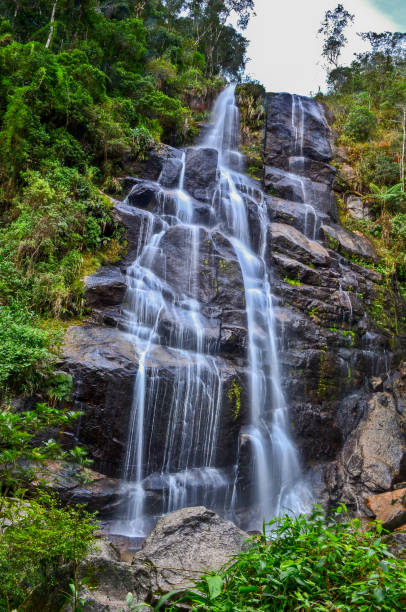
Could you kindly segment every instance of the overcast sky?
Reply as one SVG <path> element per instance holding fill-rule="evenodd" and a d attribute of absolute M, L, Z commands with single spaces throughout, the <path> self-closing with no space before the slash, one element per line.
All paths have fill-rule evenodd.
<path fill-rule="evenodd" d="M 248 54 L 251 59 L 247 66 L 247 73 L 262 82 L 268 91 L 288 91 L 306 95 L 317 92 L 318 88 L 325 89 L 325 72 L 321 58 L 322 41 L 317 32 L 326 10 L 336 8 L 339 0 L 255 0 L 256 14 L 244 35 L 251 41 Z M 341 0 L 345 8 L 356 15 L 355 23 L 348 32 L 349 43 L 343 55 L 342 63 L 350 63 L 354 52 L 362 50 L 363 43 L 356 33 L 362 31 L 406 31 L 406 0 Z"/>

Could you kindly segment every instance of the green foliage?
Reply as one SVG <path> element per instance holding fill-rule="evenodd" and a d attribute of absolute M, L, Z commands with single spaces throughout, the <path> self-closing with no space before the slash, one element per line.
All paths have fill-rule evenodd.
<path fill-rule="evenodd" d="M 363 182 L 367 185 L 371 183 L 381 186 L 385 185 L 388 186 L 395 184 L 399 181 L 399 163 L 385 153 L 378 153 L 373 149 L 364 155 L 361 161 L 360 170 Z"/>
<path fill-rule="evenodd" d="M 46 375 L 50 370 L 55 358 L 50 349 L 52 338 L 50 333 L 38 326 L 37 321 L 33 315 L 23 309 L 4 307 L 0 308 L 0 398 L 6 394 L 8 390 L 14 388 L 28 392 L 41 383 Z"/>
<path fill-rule="evenodd" d="M 45 493 L 40 493 L 36 500 L 25 501 L 13 499 L 0 498 L 0 612 L 7 612 L 15 609 L 28 610 L 41 609 L 41 597 L 47 593 L 55 602 L 55 609 L 59 609 L 58 602 L 62 603 L 61 585 L 74 575 L 79 562 L 86 556 L 94 544 L 94 531 L 97 525 L 92 514 L 85 513 L 79 508 L 61 508 L 55 499 Z"/>
<path fill-rule="evenodd" d="M 365 142 L 370 136 L 376 125 L 376 119 L 373 113 L 367 107 L 357 106 L 352 108 L 344 125 L 344 134 L 350 138 L 357 142 Z"/>
<path fill-rule="evenodd" d="M 298 287 L 302 285 L 301 281 L 298 279 L 292 279 L 286 276 L 285 276 L 283 280 L 286 283 L 291 284 L 289 285 Z"/>
<path fill-rule="evenodd" d="M 406 156 L 406 62 L 405 33 L 388 32 L 380 33 L 368 32 L 360 35 L 363 40 L 370 43 L 371 50 L 358 54 L 350 66 L 337 68 L 331 71 L 328 77 L 330 93 L 322 98 L 332 110 L 335 117 L 335 128 L 339 136 L 339 143 L 345 150 L 345 159 L 339 180 L 347 194 L 354 193 L 367 203 L 368 218 L 357 219 L 341 206 L 341 220 L 349 230 L 365 233 L 375 244 L 381 259 L 380 266 L 374 268 L 382 274 L 389 288 L 399 281 L 403 282 L 406 270 L 406 258 L 405 245 L 402 233 L 402 216 L 406 210 L 405 187 L 404 183 Z M 345 166 L 351 166 L 352 172 L 345 172 Z M 367 266 L 372 264 L 359 261 L 360 265 Z"/>
<path fill-rule="evenodd" d="M 32 409 L 19 412 L 14 410 L 10 407 L 4 407 L 0 413 L 0 485 L 3 490 L 10 488 L 16 489 L 34 478 L 39 464 L 49 459 L 66 459 L 81 465 L 87 465 L 84 449 L 77 447 L 67 452 L 62 451 L 60 444 L 53 439 L 47 439 L 41 442 L 41 437 L 48 435 L 52 427 L 54 431 L 69 426 L 81 414 L 44 403 L 37 403 Z"/>
<path fill-rule="evenodd" d="M 220 612 L 248 612 L 256 610 L 279 611 L 283 610 L 349 611 L 356 609 L 362 611 L 403 610 L 406 603 L 406 576 L 404 563 L 395 559 L 386 546 L 380 525 L 372 526 L 369 531 L 362 530 L 358 519 L 349 521 L 342 518 L 343 506 L 339 506 L 335 515 L 325 520 L 321 509 L 317 506 L 310 516 L 284 517 L 271 522 L 272 536 L 268 540 L 265 534 L 252 540 L 247 551 L 239 554 L 234 563 L 219 574 L 207 574 L 196 585 L 196 591 L 185 591 L 171 610 L 181 609 L 182 602 L 188 602 L 193 610 Z"/>
<path fill-rule="evenodd" d="M 263 139 L 262 135 L 265 110 L 263 105 L 265 90 L 261 84 L 255 81 L 249 81 L 239 84 L 236 88 L 236 97 L 240 112 L 240 120 L 241 148 L 247 159 L 247 169 L 249 174 L 255 178 L 261 178 L 263 169 L 262 157 Z"/>

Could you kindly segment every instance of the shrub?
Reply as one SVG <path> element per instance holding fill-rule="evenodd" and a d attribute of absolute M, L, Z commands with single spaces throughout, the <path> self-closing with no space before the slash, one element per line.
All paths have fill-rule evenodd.
<path fill-rule="evenodd" d="M 56 601 L 55 592 L 68 585 L 69 579 L 74 577 L 77 566 L 93 546 L 96 523 L 92 514 L 85 513 L 79 508 L 61 508 L 53 497 L 45 493 L 40 493 L 37 499 L 24 502 L 19 500 L 0 498 L 0 612 L 8 612 L 12 610 L 40 610 L 41 595 L 46 594 Z M 62 594 L 59 593 L 60 604 Z"/>
<path fill-rule="evenodd" d="M 50 345 L 53 339 L 51 334 L 39 326 L 35 317 L 24 309 L 13 307 L 0 306 L 0 399 L 9 390 L 15 388 L 28 392 L 38 385 L 49 372 L 54 361 L 55 357 L 50 349 Z"/>
<path fill-rule="evenodd" d="M 374 113 L 366 107 L 360 106 L 355 106 L 349 113 L 347 120 L 344 125 L 344 134 L 356 142 L 365 142 L 370 136 L 376 125 L 376 119 Z"/>

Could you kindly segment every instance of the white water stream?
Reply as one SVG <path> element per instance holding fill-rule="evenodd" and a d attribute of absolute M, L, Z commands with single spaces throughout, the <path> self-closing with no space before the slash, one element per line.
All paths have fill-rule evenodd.
<path fill-rule="evenodd" d="M 128 293 L 125 313 L 129 321 L 128 331 L 139 357 L 139 367 L 135 382 L 124 474 L 128 490 L 128 511 L 126 519 L 115 522 L 113 532 L 143 537 L 151 529 L 151 490 L 165 491 L 154 517 L 186 506 L 205 505 L 230 518 L 236 518 L 237 508 L 248 501 L 239 499 L 238 485 L 239 456 L 232 473 L 216 466 L 216 453 L 222 409 L 223 391 L 222 360 L 205 336 L 205 326 L 198 302 L 201 227 L 193 221 L 196 202 L 184 189 L 185 161 L 184 155 L 178 189 L 169 191 L 162 188 L 159 198 L 169 198 L 176 203 L 174 214 L 166 215 L 160 231 L 154 234 L 150 223 L 145 245 L 128 271 Z M 262 522 L 282 513 L 306 511 L 311 495 L 303 481 L 297 452 L 289 434 L 288 411 L 282 390 L 270 279 L 265 263 L 268 220 L 265 201 L 258 189 L 242 172 L 242 157 L 238 151 L 238 109 L 235 102 L 234 87 L 230 86 L 219 97 L 214 107 L 212 123 L 202 147 L 216 149 L 219 157 L 219 182 L 212 204 L 216 227 L 232 244 L 240 266 L 244 285 L 248 335 L 248 351 L 249 423 L 244 432 L 249 441 L 252 466 L 255 481 L 254 494 L 247 504 L 253 509 L 245 528 L 259 528 Z M 154 272 L 154 261 L 165 261 L 165 233 L 174 226 L 182 228 L 187 239 L 188 259 L 179 263 L 179 274 L 184 278 L 182 295 Z M 168 399 L 159 372 L 163 350 L 176 365 Z M 250 240 L 248 205 L 255 206 L 260 228 L 259 246 L 253 250 Z M 162 315 L 171 321 L 170 337 L 163 348 L 159 330 Z M 299 122 L 296 131 L 297 144 L 303 149 L 303 125 Z M 162 446 L 158 462 L 155 451 L 157 444 Z M 162 402 L 167 402 L 163 423 Z"/>

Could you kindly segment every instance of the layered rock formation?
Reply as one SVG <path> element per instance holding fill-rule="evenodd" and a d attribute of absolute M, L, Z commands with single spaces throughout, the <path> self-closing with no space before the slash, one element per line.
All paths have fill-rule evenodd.
<path fill-rule="evenodd" d="M 284 365 L 286 393 L 291 412 L 292 425 L 305 464 L 315 471 L 315 496 L 327 503 L 345 502 L 354 510 L 368 513 L 363 501 L 369 493 L 384 491 L 405 477 L 406 457 L 405 371 L 396 369 L 404 355 L 404 323 L 405 305 L 395 287 L 388 286 L 377 268 L 378 257 L 372 244 L 363 236 L 348 231 L 338 223 L 333 187 L 335 171 L 331 164 L 335 150 L 329 145 L 331 137 L 323 107 L 313 100 L 287 94 L 268 95 L 265 152 L 265 186 L 278 197 L 268 197 L 272 235 L 271 263 L 274 274 L 273 290 L 279 301 L 279 320 L 282 340 L 281 357 Z M 306 244 L 304 236 L 316 239 Z M 288 194 L 291 200 L 281 200 Z"/>
<path fill-rule="evenodd" d="M 289 407 L 291 425 L 315 499 L 329 505 L 343 500 L 355 511 L 368 512 L 363 500 L 372 493 L 385 491 L 406 477 L 406 371 L 402 366 L 405 305 L 394 287 L 387 286 L 377 266 L 378 256 L 366 237 L 349 232 L 339 224 L 333 187 L 335 175 L 331 135 L 322 105 L 311 99 L 286 94 L 267 96 L 264 161 L 265 198 L 256 183 L 235 185 L 248 210 L 248 230 L 253 250 L 258 251 L 264 229 L 267 237 L 265 260 L 271 274 L 285 393 Z M 111 477 L 122 477 L 135 380 L 142 356 L 127 333 L 128 279 L 130 267 L 152 234 L 163 231 L 160 248 L 164 256 L 155 255 L 151 270 L 174 294 L 191 296 L 191 287 L 197 288 L 205 351 L 215 358 L 221 373 L 219 385 L 220 417 L 215 445 L 216 465 L 232 478 L 238 449 L 244 464 L 244 427 L 248 424 L 247 327 L 243 279 L 233 245 L 222 230 L 223 219 L 216 216 L 213 201 L 220 196 L 217 151 L 207 148 L 187 150 L 183 185 L 192 198 L 194 222 L 199 224 L 199 261 L 190 267 L 190 235 L 186 228 L 170 224 L 170 218 L 179 213 L 171 190 L 180 179 L 182 153 L 172 149 L 151 159 L 147 180 L 128 179 L 129 196 L 115 206 L 116 214 L 127 230 L 128 251 L 125 260 L 86 279 L 88 304 L 94 309 L 91 322 L 68 330 L 65 347 L 65 367 L 73 375 L 75 403 L 83 412 L 76 434 L 79 441 L 87 445 L 97 470 Z M 148 462 L 157 467 L 161 464 L 173 390 L 190 371 L 190 362 L 173 349 L 173 338 L 181 329 L 184 347 L 195 342 L 190 320 L 165 307 L 160 314 L 156 333 L 160 339 L 160 349 L 149 353 L 145 369 L 160 380 L 154 420 L 144 426 L 155 434 Z M 151 514 L 160 514 L 165 485 L 151 478 L 146 502 Z M 239 488 L 249 496 L 251 475 L 248 460 L 245 473 L 240 473 Z M 266 210 L 266 219 L 258 214 L 258 205 Z M 158 389 L 150 382 L 149 394 Z M 178 273 L 189 266 L 189 274 Z"/>

